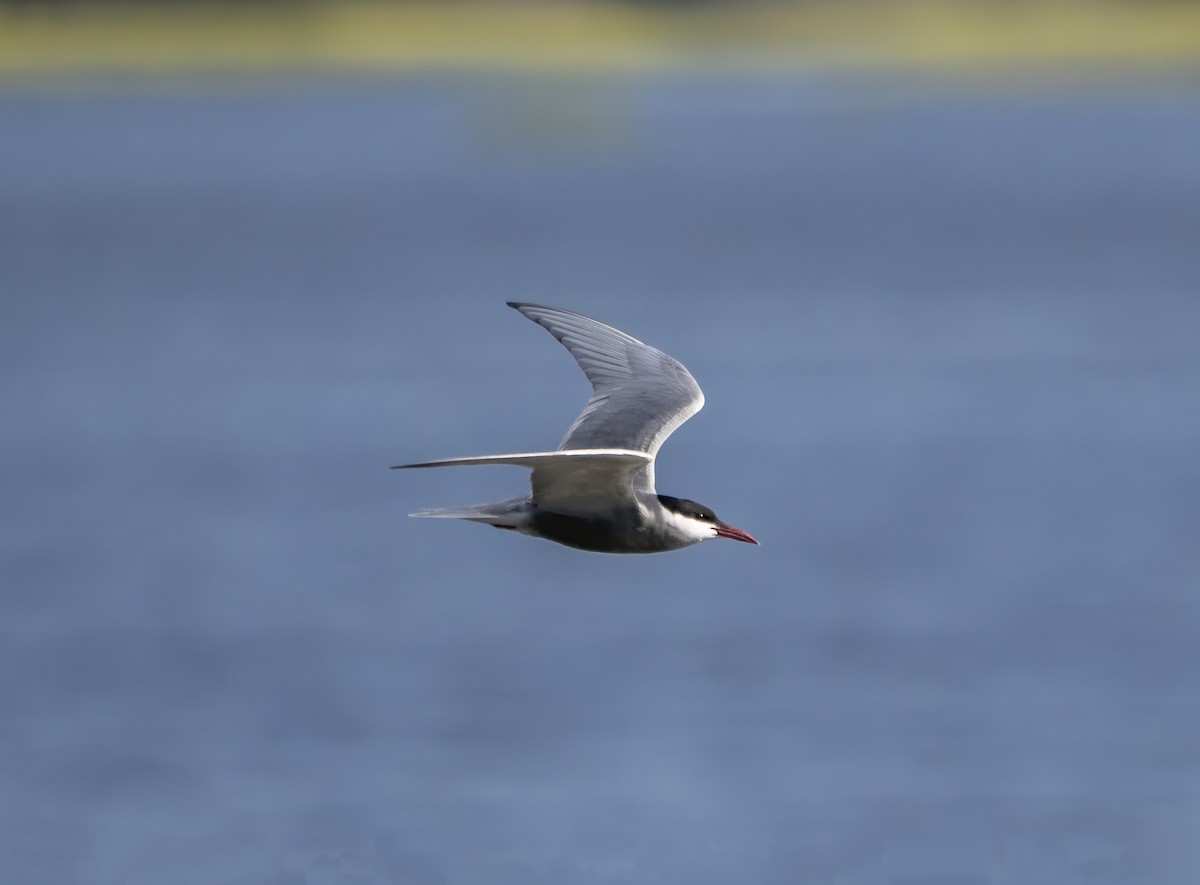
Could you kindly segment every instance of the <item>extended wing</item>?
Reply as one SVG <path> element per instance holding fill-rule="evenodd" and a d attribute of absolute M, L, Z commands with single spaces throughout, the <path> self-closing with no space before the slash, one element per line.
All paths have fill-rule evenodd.
<path fill-rule="evenodd" d="M 637 505 L 633 490 L 635 475 L 652 463 L 652 458 L 644 452 L 613 449 L 573 449 L 553 452 L 509 454 L 456 458 L 401 465 L 396 469 L 469 465 L 504 464 L 531 467 L 532 504 L 562 512 L 604 512 Z"/>
<path fill-rule="evenodd" d="M 572 354 L 592 385 L 594 393 L 561 442 L 560 450 L 593 449 L 615 449 L 643 452 L 650 458 L 644 473 L 648 489 L 654 489 L 653 459 L 667 436 L 704 406 L 704 395 L 695 380 L 681 363 L 664 353 L 612 327 L 570 311 L 533 304 L 509 302 L 510 306 L 549 331 Z"/>

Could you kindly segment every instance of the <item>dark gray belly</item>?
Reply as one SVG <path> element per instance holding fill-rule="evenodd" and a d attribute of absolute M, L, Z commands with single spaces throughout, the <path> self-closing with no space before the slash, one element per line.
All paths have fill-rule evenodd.
<path fill-rule="evenodd" d="M 539 510 L 534 513 L 531 524 L 538 534 L 545 538 L 567 546 L 588 551 L 614 553 L 646 553 L 659 552 L 671 548 L 652 532 L 648 531 L 638 510 L 633 509 L 602 519 L 597 519 Z"/>

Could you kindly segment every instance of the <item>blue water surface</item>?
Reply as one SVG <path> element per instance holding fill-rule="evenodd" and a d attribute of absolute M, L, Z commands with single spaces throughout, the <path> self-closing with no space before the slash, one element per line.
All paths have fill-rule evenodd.
<path fill-rule="evenodd" d="M 1194 883 L 1200 879 L 1200 96 L 1196 81 L 1006 86 L 802 75 L 494 78 L 481 75 L 10 85 L 0 96 L 0 562 L 0 847 L 5 881 L 28 883 L 417 883 L 906 883 Z M 561 304 L 612 323 L 680 358 L 704 386 L 709 405 L 666 444 L 657 473 L 661 492 L 698 499 L 764 542 L 760 548 L 720 541 L 661 557 L 602 557 L 468 524 L 407 520 L 408 511 L 521 494 L 526 471 L 504 467 L 389 474 L 402 460 L 553 448 L 586 398 L 586 381 L 551 337 L 504 306 L 506 299 Z"/>

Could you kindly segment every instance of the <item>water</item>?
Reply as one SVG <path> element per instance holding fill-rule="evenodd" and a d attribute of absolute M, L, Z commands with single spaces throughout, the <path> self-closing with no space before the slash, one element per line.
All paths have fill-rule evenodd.
<path fill-rule="evenodd" d="M 10 89 L 0 99 L 1 444 L 0 841 L 6 880 L 29 883 L 944 883 L 1195 882 L 1200 871 L 1199 401 L 1200 93 L 1192 82 L 1008 91 L 805 76 L 781 79 L 669 77 L 543 80 L 430 77 Z M 659 489 L 705 502 L 764 546 L 716 542 L 662 557 L 599 557 L 472 525 L 406 520 L 407 511 L 519 494 L 524 471 L 493 468 L 390 474 L 386 466 L 411 459 L 552 447 L 586 398 L 586 384 L 551 338 L 502 304 L 516 298 L 572 307 L 619 326 L 681 358 L 705 387 L 709 405 L 664 448 Z"/>

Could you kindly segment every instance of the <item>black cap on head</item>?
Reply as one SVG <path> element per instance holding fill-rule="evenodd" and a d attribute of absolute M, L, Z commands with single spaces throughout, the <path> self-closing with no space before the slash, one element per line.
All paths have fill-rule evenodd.
<path fill-rule="evenodd" d="M 677 498 L 661 494 L 657 496 L 661 504 L 667 509 L 679 514 L 707 522 L 716 523 L 721 522 L 712 510 L 692 500 Z"/>

